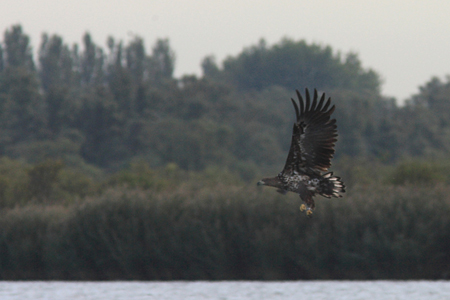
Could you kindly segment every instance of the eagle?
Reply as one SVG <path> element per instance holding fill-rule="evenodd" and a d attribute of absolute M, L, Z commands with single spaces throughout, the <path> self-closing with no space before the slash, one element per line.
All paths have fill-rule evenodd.
<path fill-rule="evenodd" d="M 336 197 L 342 197 L 341 193 L 345 193 L 345 186 L 340 177 L 334 176 L 332 172 L 327 172 L 331 165 L 331 160 L 335 152 L 334 146 L 337 140 L 337 127 L 335 119 L 331 119 L 331 115 L 335 109 L 334 105 L 330 107 L 331 101 L 329 97 L 325 102 L 325 93 L 323 93 L 319 99 L 317 91 L 315 88 L 312 102 L 308 89 L 305 89 L 305 101 L 297 89 L 298 103 L 291 98 L 296 114 L 296 121 L 294 124 L 291 144 L 289 152 L 284 168 L 277 176 L 260 180 L 258 184 L 277 188 L 277 191 L 283 194 L 290 192 L 298 193 L 304 203 L 300 207 L 300 211 L 306 211 L 306 216 L 312 216 L 315 205 L 313 197 L 318 194 L 327 198 Z"/>

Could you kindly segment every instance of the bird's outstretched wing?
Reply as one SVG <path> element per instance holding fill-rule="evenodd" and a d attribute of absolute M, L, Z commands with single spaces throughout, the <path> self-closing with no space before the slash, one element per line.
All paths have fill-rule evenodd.
<path fill-rule="evenodd" d="M 295 100 L 291 98 L 293 104 L 296 112 L 296 122 L 294 123 L 292 140 L 290 149 L 285 166 L 282 172 L 285 175 L 289 175 L 295 172 L 301 173 L 318 173 L 327 171 L 331 164 L 331 159 L 335 151 L 334 147 L 337 140 L 337 131 L 336 120 L 329 118 L 335 109 L 334 105 L 330 108 L 331 99 L 325 100 L 325 93 L 318 99 L 317 90 L 314 90 L 314 94 L 312 102 L 307 88 L 305 94 L 306 101 L 305 102 L 297 89 L 298 105 Z"/>

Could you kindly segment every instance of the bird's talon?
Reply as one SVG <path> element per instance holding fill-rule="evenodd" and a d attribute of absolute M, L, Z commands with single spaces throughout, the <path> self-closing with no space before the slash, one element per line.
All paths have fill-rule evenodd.
<path fill-rule="evenodd" d="M 306 214 L 308 217 L 312 217 L 313 211 L 310 209 L 309 208 L 306 212 Z"/>
<path fill-rule="evenodd" d="M 302 212 L 306 210 L 306 205 L 304 204 L 303 203 L 300 207 L 300 211 Z"/>

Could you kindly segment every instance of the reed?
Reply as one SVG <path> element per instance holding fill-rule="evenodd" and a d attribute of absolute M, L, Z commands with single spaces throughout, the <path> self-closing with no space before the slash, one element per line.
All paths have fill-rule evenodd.
<path fill-rule="evenodd" d="M 344 199 L 319 199 L 313 218 L 309 219 L 298 211 L 300 200 L 294 195 L 282 196 L 268 189 L 263 191 L 251 186 L 220 185 L 200 188 L 182 183 L 175 189 L 156 192 L 150 190 L 117 188 L 109 189 L 100 196 L 94 196 L 68 206 L 40 205 L 4 210 L 0 219 L 0 279 L 13 279 L 110 280 L 114 279 L 143 280 L 224 280 L 237 279 L 260 280 L 317 279 L 431 279 L 448 278 L 450 270 L 450 220 L 450 188 L 444 185 L 437 185 L 433 188 L 409 185 L 397 186 L 354 186 Z"/>

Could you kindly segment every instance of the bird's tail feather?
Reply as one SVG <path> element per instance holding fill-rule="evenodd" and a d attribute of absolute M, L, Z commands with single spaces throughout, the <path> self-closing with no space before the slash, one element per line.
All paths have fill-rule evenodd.
<path fill-rule="evenodd" d="M 319 194 L 323 196 L 328 198 L 332 197 L 336 197 L 339 198 L 343 196 L 340 194 L 345 192 L 345 187 L 344 183 L 340 180 L 340 177 L 335 176 L 334 177 L 332 172 L 331 172 L 324 174 L 321 181 L 319 189 Z"/>

